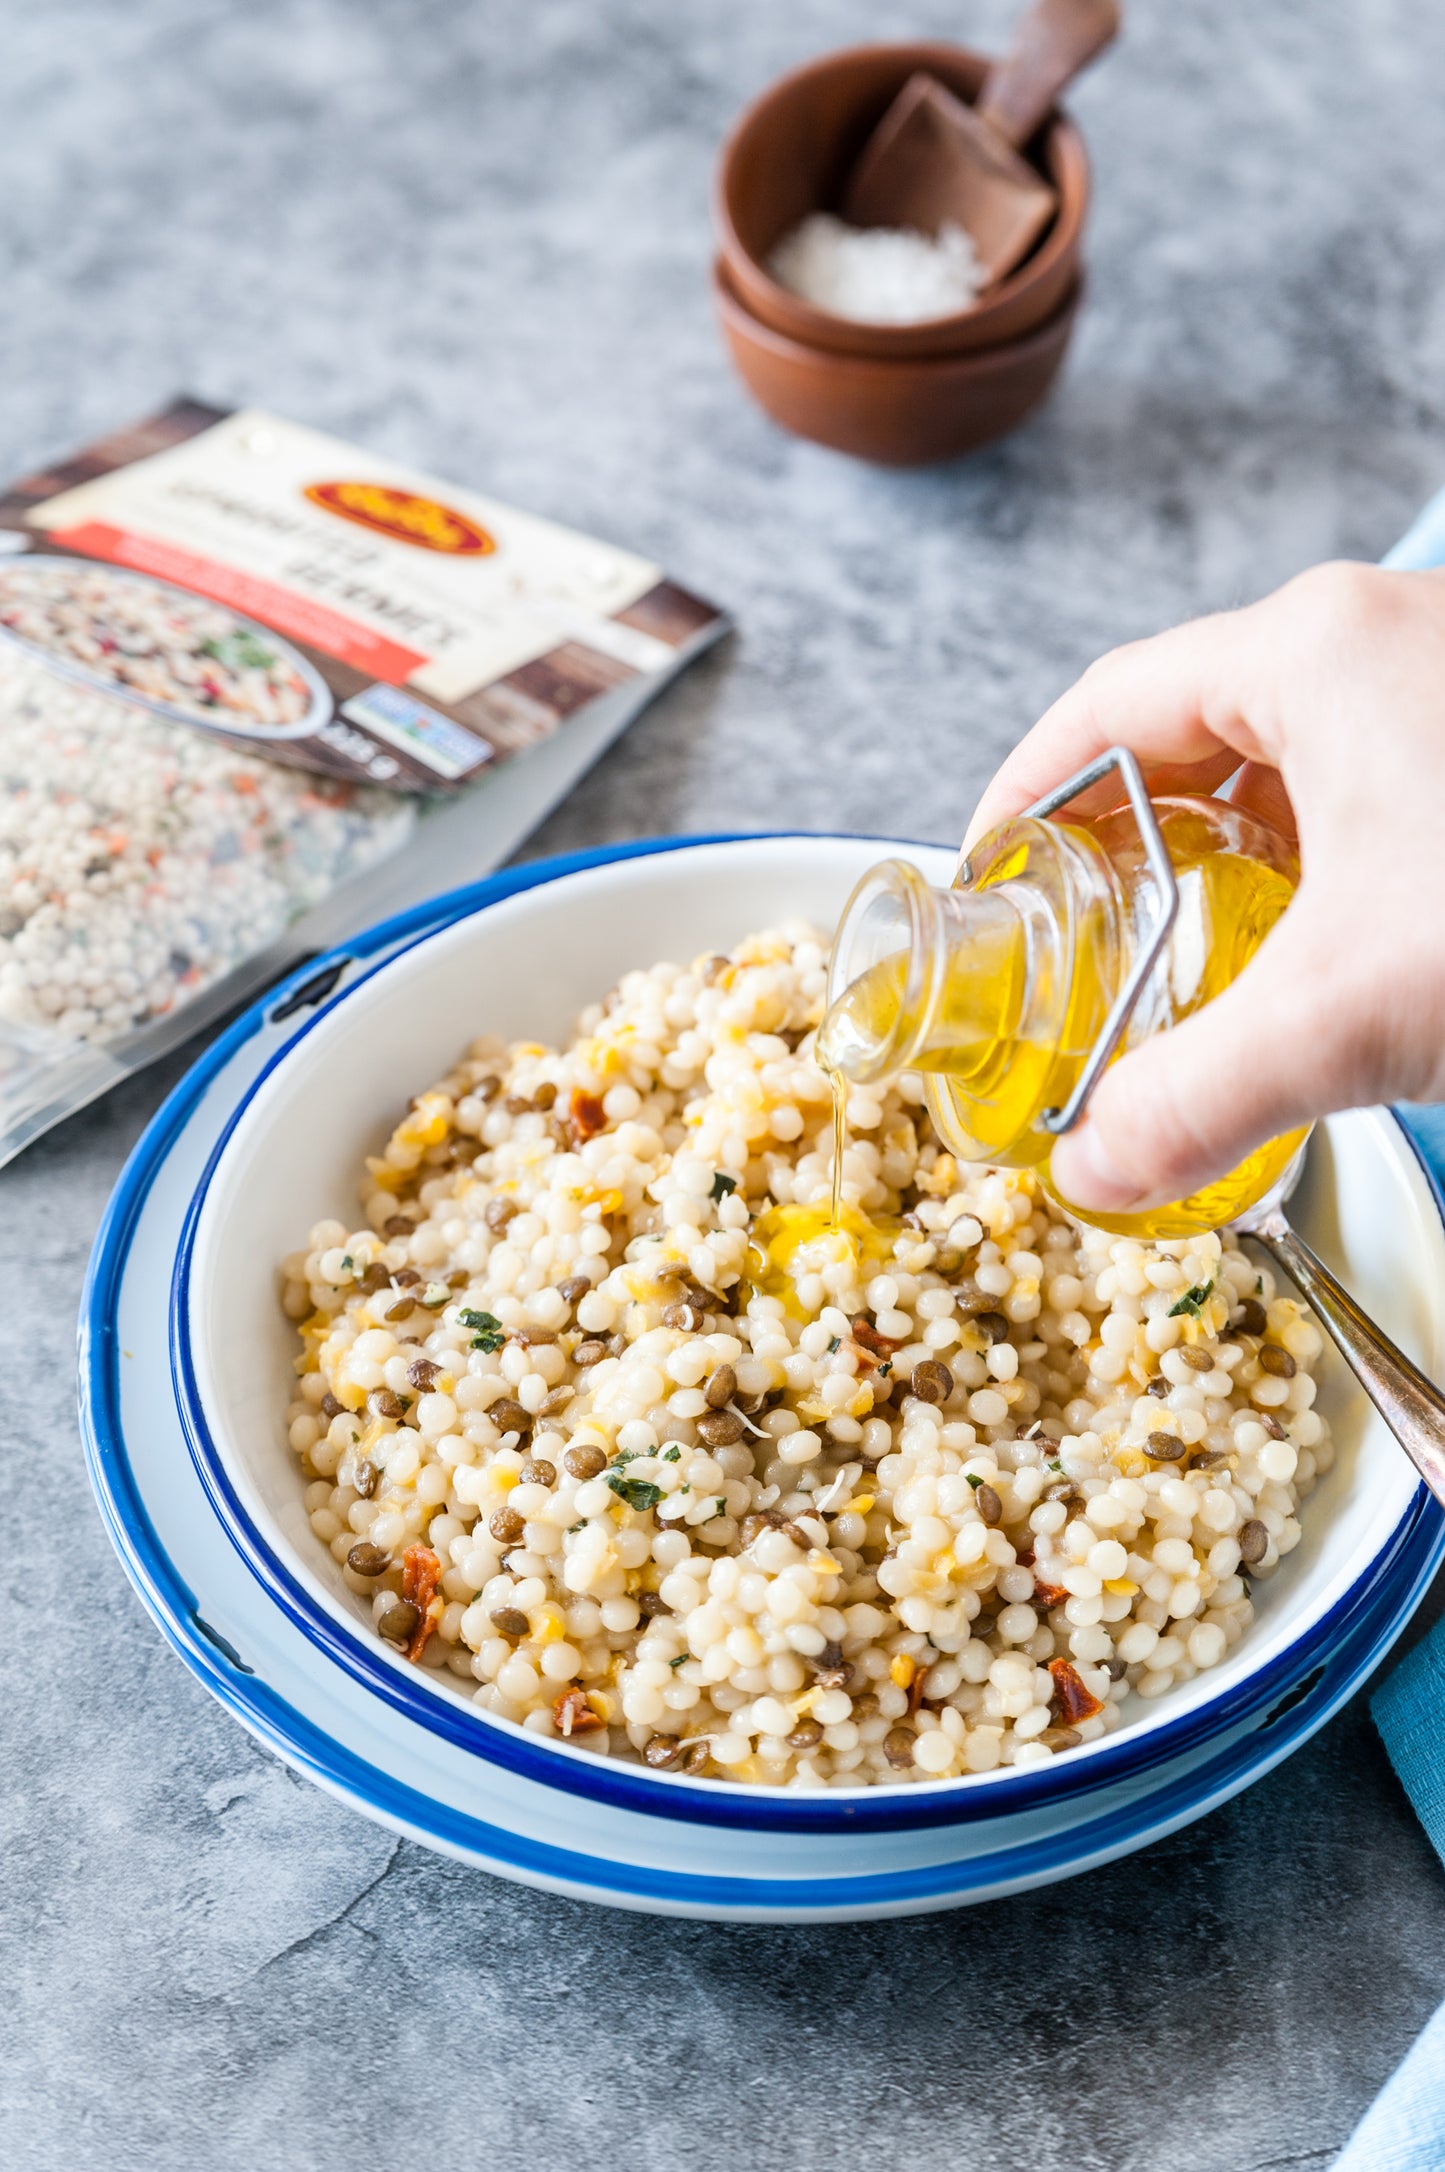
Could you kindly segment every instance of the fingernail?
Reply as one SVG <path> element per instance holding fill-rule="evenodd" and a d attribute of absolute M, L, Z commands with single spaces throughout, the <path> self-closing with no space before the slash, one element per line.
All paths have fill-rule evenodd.
<path fill-rule="evenodd" d="M 1059 1140 L 1052 1155 L 1051 1174 L 1053 1183 L 1064 1199 L 1086 1210 L 1090 1208 L 1111 1211 L 1129 1206 L 1141 1196 L 1142 1188 L 1136 1179 L 1122 1173 L 1108 1152 L 1093 1123 L 1088 1121 Z"/>

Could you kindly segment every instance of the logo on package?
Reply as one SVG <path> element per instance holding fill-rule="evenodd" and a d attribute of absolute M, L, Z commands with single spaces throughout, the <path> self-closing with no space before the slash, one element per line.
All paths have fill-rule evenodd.
<path fill-rule="evenodd" d="M 308 485 L 303 492 L 308 501 L 333 515 L 412 546 L 451 555 L 483 556 L 496 552 L 496 541 L 486 530 L 453 509 L 437 501 L 399 488 L 361 481 L 330 481 Z"/>

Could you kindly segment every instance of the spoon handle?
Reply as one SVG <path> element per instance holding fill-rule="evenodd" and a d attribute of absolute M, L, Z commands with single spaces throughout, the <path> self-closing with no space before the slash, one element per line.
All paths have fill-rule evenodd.
<path fill-rule="evenodd" d="M 1360 1307 L 1310 1247 L 1280 1219 L 1273 1217 L 1270 1230 L 1250 1232 L 1290 1277 L 1319 1316 L 1364 1389 L 1437 1500 L 1445 1506 L 1445 1397 Z"/>
<path fill-rule="evenodd" d="M 1037 0 L 1018 28 L 1012 50 L 993 68 L 980 93 L 976 110 L 1016 149 L 1028 141 L 1051 111 L 1061 91 L 1117 33 L 1121 12 L 1116 0 Z"/>

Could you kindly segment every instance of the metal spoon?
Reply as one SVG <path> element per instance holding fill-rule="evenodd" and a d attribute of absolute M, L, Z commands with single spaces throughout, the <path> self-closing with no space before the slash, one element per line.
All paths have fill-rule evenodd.
<path fill-rule="evenodd" d="M 1253 1237 L 1286 1273 L 1318 1315 L 1363 1388 L 1437 1500 L 1445 1506 L 1445 1397 L 1362 1309 L 1322 1261 L 1289 1224 L 1283 1208 L 1298 1184 L 1304 1161 L 1303 1145 L 1269 1193 L 1233 1225 L 1237 1235 Z"/>

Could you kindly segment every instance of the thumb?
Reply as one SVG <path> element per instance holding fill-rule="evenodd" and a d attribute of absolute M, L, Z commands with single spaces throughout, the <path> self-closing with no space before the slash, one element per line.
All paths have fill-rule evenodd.
<path fill-rule="evenodd" d="M 1064 1200 L 1082 1213 L 1115 1212 L 1183 1198 L 1231 1171 L 1259 1143 L 1364 1098 L 1367 1040 L 1340 984 L 1340 948 L 1302 891 L 1237 980 L 1190 1018 L 1113 1064 L 1097 1087 L 1084 1122 L 1056 1143 L 1050 1179 Z"/>

